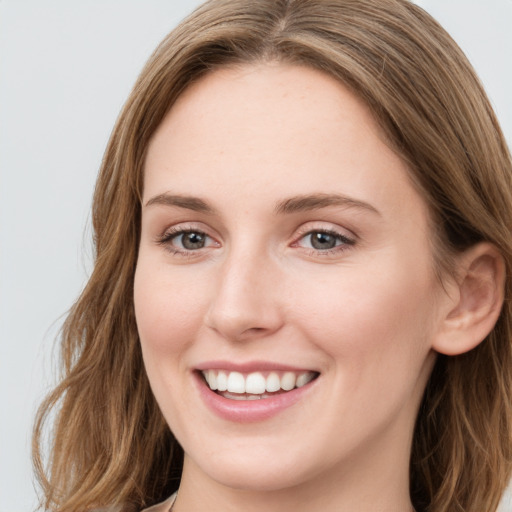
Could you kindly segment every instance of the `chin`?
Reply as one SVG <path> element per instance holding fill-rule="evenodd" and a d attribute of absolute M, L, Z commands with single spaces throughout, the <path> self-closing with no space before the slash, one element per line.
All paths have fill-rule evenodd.
<path fill-rule="evenodd" d="M 304 475 L 290 474 L 283 474 L 283 472 L 277 471 L 256 470 L 253 468 L 248 467 L 241 470 L 239 468 L 227 469 L 219 472 L 215 471 L 210 476 L 219 483 L 227 487 L 243 491 L 256 492 L 273 492 L 282 490 L 292 488 L 303 483 L 306 479 Z"/>
<path fill-rule="evenodd" d="M 249 460 L 249 457 L 241 459 L 219 460 L 213 457 L 201 468 L 202 472 L 221 485 L 242 491 L 255 492 L 273 492 L 291 488 L 302 484 L 315 476 L 300 470 L 304 465 L 302 460 L 291 461 L 275 455 L 271 458 L 258 456 L 258 460 Z M 278 464 L 268 463 L 273 460 Z"/>

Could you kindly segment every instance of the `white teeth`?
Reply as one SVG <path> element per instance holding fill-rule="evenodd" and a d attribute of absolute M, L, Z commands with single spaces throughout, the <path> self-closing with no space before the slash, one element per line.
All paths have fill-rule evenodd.
<path fill-rule="evenodd" d="M 210 369 L 207 373 L 208 377 L 206 379 L 209 385 L 210 389 L 215 390 L 217 390 L 217 376 L 215 371 Z"/>
<path fill-rule="evenodd" d="M 273 372 L 271 372 L 268 376 L 266 380 L 266 390 L 269 392 L 274 392 L 278 391 L 281 387 L 280 379 L 277 373 Z"/>
<path fill-rule="evenodd" d="M 308 371 L 298 374 L 294 372 L 285 372 L 280 376 L 278 372 L 270 372 L 266 378 L 261 372 L 253 372 L 245 376 L 239 372 L 218 371 L 210 369 L 202 372 L 205 379 L 210 389 L 225 392 L 224 396 L 228 398 L 235 398 L 232 394 L 241 395 L 245 397 L 236 396 L 237 399 L 251 400 L 268 397 L 267 393 L 274 393 L 280 390 L 287 391 L 304 386 L 313 380 L 315 376 L 315 372 Z"/>
<path fill-rule="evenodd" d="M 237 372 L 230 372 L 227 381 L 227 391 L 234 393 L 245 393 L 245 381 L 244 377 L 241 373 Z"/>
<path fill-rule="evenodd" d="M 226 391 L 227 389 L 227 376 L 225 372 L 221 371 L 219 371 L 217 375 L 217 389 L 220 391 Z"/>
<path fill-rule="evenodd" d="M 251 400 L 251 398 L 249 398 L 249 395 L 241 394 L 227 392 L 222 395 L 226 398 L 228 398 L 234 400 Z M 260 397 L 255 397 L 258 398 Z"/>
<path fill-rule="evenodd" d="M 292 390 L 295 386 L 296 381 L 296 377 L 294 373 L 292 372 L 287 372 L 282 376 L 281 381 L 281 388 L 286 391 Z"/>
<path fill-rule="evenodd" d="M 245 392 L 252 394 L 263 394 L 266 390 L 266 380 L 261 373 L 256 372 L 248 375 L 245 382 Z"/>
<path fill-rule="evenodd" d="M 305 385 L 311 381 L 314 377 L 314 373 L 310 372 L 306 372 L 299 375 L 296 380 L 296 387 L 299 388 Z"/>

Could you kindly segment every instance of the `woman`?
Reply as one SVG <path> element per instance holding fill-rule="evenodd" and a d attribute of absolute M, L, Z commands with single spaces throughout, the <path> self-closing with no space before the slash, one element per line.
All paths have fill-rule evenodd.
<path fill-rule="evenodd" d="M 271 510 L 495 511 L 512 470 L 511 407 L 512 168 L 510 155 L 491 108 L 469 64 L 451 38 L 423 10 L 404 0 L 266 1 L 215 0 L 202 6 L 164 40 L 144 69 L 116 125 L 98 179 L 93 209 L 97 258 L 92 278 L 68 318 L 63 335 L 65 378 L 41 407 L 35 431 L 35 459 L 49 510 L 85 510 L 103 507 L 138 510 L 165 500 L 153 510 Z M 38 441 L 48 412 L 59 403 L 47 480 L 38 453 Z"/>

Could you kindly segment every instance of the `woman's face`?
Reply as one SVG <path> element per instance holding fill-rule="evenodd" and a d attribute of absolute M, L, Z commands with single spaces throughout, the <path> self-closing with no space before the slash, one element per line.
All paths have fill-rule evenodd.
<path fill-rule="evenodd" d="M 231 487 L 258 490 L 282 489 L 344 475 L 346 481 L 392 473 L 407 477 L 410 443 L 417 409 L 434 360 L 431 344 L 441 322 L 439 299 L 443 291 L 433 272 L 432 240 L 425 203 L 409 182 L 406 164 L 390 149 L 366 106 L 336 81 L 315 70 L 280 64 L 259 64 L 215 71 L 189 88 L 174 105 L 152 139 L 146 160 L 140 249 L 135 280 L 135 309 L 144 359 L 151 386 L 168 424 L 186 452 L 185 473 Z"/>

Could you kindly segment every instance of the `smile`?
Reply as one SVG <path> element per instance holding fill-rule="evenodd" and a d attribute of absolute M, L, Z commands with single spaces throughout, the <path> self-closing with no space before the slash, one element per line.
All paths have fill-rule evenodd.
<path fill-rule="evenodd" d="M 203 364 L 193 372 L 194 378 L 200 398 L 210 411 L 223 420 L 238 423 L 245 423 L 265 421 L 288 410 L 296 410 L 294 406 L 298 401 L 303 402 L 314 393 L 322 376 L 319 372 L 302 368 L 282 367 L 273 363 L 263 362 L 254 362 L 243 364 L 224 363 L 216 361 Z"/>
<path fill-rule="evenodd" d="M 251 372 L 246 374 L 235 371 L 208 369 L 201 372 L 210 389 L 225 398 L 233 400 L 250 400 L 267 399 L 294 389 L 303 387 L 318 376 L 318 372 L 308 371 L 296 372 L 290 371 Z"/>

